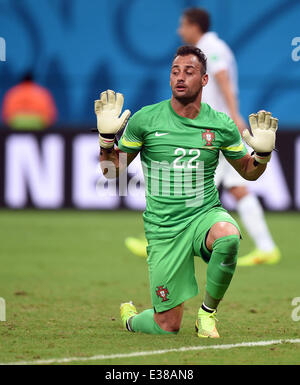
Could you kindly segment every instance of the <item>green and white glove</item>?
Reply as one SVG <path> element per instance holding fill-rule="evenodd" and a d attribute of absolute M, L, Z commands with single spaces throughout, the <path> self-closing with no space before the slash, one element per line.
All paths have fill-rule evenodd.
<path fill-rule="evenodd" d="M 113 148 L 116 134 L 123 129 L 126 125 L 131 113 L 129 110 L 125 110 L 121 116 L 119 115 L 121 114 L 124 102 L 124 96 L 120 93 L 116 93 L 112 90 L 108 90 L 100 93 L 100 99 L 95 101 L 95 113 L 97 117 L 97 128 L 99 132 L 99 139 L 100 147 L 108 149 Z"/>
<path fill-rule="evenodd" d="M 251 129 L 252 135 L 248 129 L 245 129 L 242 134 L 243 138 L 248 145 L 253 148 L 254 152 L 254 158 L 257 163 L 264 164 L 270 161 L 272 152 L 275 147 L 276 133 L 278 126 L 278 119 L 273 117 L 271 113 L 263 110 L 261 110 L 256 114 L 254 113 L 249 115 L 249 122 Z"/>

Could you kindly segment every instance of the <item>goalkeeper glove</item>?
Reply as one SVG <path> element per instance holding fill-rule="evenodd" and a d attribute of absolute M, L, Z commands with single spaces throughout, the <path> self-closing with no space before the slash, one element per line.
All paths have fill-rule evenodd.
<path fill-rule="evenodd" d="M 252 135 L 248 129 L 245 129 L 242 134 L 243 138 L 248 145 L 253 148 L 254 152 L 254 158 L 257 163 L 264 164 L 270 161 L 271 157 L 271 153 L 275 146 L 276 133 L 278 126 L 278 119 L 272 117 L 271 113 L 263 110 L 261 110 L 256 114 L 254 113 L 249 115 L 249 122 L 251 129 Z"/>
<path fill-rule="evenodd" d="M 95 100 L 95 113 L 97 117 L 97 128 L 99 132 L 99 142 L 101 147 L 107 149 L 111 149 L 114 145 L 115 137 L 117 133 L 123 129 L 126 125 L 131 113 L 129 110 L 125 110 L 121 116 L 119 117 L 123 108 L 124 98 L 121 93 L 116 93 L 112 90 L 108 90 L 101 93 L 99 100 Z"/>

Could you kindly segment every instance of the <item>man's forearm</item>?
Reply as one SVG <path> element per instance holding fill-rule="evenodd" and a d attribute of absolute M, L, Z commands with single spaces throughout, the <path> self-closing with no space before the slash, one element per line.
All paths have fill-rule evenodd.
<path fill-rule="evenodd" d="M 242 158 L 238 160 L 232 160 L 228 159 L 229 162 L 243 178 L 250 181 L 254 181 L 258 179 L 264 172 L 267 166 L 267 164 L 261 164 L 256 162 L 254 158 L 248 154 Z"/>
<path fill-rule="evenodd" d="M 248 180 L 253 181 L 257 180 L 264 172 L 266 170 L 267 164 L 263 164 L 257 163 L 253 157 L 249 157 L 246 167 L 245 171 L 245 175 L 244 178 Z"/>
<path fill-rule="evenodd" d="M 100 165 L 104 176 L 109 179 L 118 177 L 119 175 L 119 151 L 112 148 L 110 149 L 100 148 Z"/>
<path fill-rule="evenodd" d="M 215 77 L 222 93 L 224 97 L 231 116 L 233 118 L 239 115 L 239 108 L 237 99 L 233 91 L 232 87 L 227 71 L 223 70 L 225 71 L 220 71 L 219 73 L 215 74 Z"/>
<path fill-rule="evenodd" d="M 131 162 L 135 159 L 139 152 L 131 153 L 126 153 L 119 150 L 117 146 L 114 148 L 108 149 L 100 148 L 100 163 L 102 171 L 104 176 L 108 179 L 118 178 L 126 169 Z"/>
<path fill-rule="evenodd" d="M 226 102 L 227 107 L 229 111 L 229 115 L 237 126 L 241 134 L 246 127 L 246 124 L 239 111 L 239 105 L 238 100 L 234 92 L 233 87 L 229 78 L 227 71 L 223 70 L 214 75 L 216 79 L 222 94 Z"/>
<path fill-rule="evenodd" d="M 237 99 L 229 83 L 229 85 L 222 88 L 222 92 L 225 98 L 230 114 L 230 115 L 235 122 L 236 119 L 239 115 L 239 108 Z"/>

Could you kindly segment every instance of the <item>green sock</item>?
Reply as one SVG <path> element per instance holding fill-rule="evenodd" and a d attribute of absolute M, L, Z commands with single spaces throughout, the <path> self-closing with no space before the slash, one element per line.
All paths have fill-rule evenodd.
<path fill-rule="evenodd" d="M 211 257 L 208 264 L 207 273 L 207 282 L 206 289 L 208 293 L 213 299 L 217 300 L 221 300 L 229 286 L 235 270 L 236 265 L 240 239 L 238 235 L 229 235 L 217 239 L 213 244 L 213 249 Z"/>
<path fill-rule="evenodd" d="M 222 299 L 216 299 L 210 296 L 210 295 L 206 290 L 205 298 L 203 303 L 205 307 L 209 308 L 211 310 L 216 310 L 218 305 L 221 300 Z"/>
<path fill-rule="evenodd" d="M 154 318 L 154 310 L 152 309 L 148 309 L 137 315 L 133 317 L 130 321 L 130 325 L 133 331 L 137 332 L 141 332 L 151 334 L 177 334 L 177 332 L 169 332 L 162 329 L 159 326 L 155 321 Z"/>

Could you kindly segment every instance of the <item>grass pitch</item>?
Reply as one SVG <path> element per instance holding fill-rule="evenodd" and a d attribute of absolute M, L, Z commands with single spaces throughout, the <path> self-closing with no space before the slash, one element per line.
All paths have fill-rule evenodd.
<path fill-rule="evenodd" d="M 102 354 L 107 355 L 204 345 L 233 344 L 242 342 L 300 338 L 300 323 L 292 320 L 292 299 L 300 296 L 300 262 L 299 239 L 300 214 L 292 213 L 267 214 L 268 223 L 276 241 L 283 253 L 283 260 L 276 266 L 238 267 L 225 299 L 220 305 L 218 315 L 218 329 L 222 338 L 218 340 L 201 340 L 197 338 L 194 329 L 195 316 L 201 303 L 204 290 L 206 265 L 197 257 L 196 268 L 201 295 L 186 302 L 182 328 L 178 336 L 153 336 L 127 332 L 122 329 L 119 316 L 119 304 L 132 299 L 139 310 L 151 307 L 146 260 L 130 254 L 123 244 L 127 235 L 140 235 L 143 230 L 141 213 L 129 212 L 91 212 L 69 211 L 48 212 L 40 211 L 0 211 L 0 238 L 1 249 L 0 266 L 0 297 L 5 298 L 7 305 L 7 322 L 0 322 L 0 363 L 71 357 L 84 357 Z M 282 344 L 262 347 L 245 347 L 228 350 L 207 350 L 117 359 L 98 360 L 85 363 L 114 364 L 300 364 L 300 344 Z M 245 232 L 241 244 L 240 255 L 250 251 L 253 245 Z"/>

